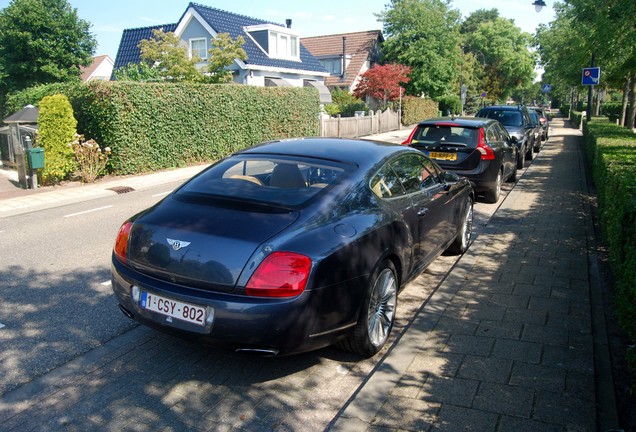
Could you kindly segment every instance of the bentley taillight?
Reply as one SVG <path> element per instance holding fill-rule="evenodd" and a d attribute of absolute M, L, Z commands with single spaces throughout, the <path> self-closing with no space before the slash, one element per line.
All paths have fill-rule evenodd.
<path fill-rule="evenodd" d="M 274 252 L 265 258 L 256 270 L 248 282 L 245 290 L 247 295 L 259 297 L 292 297 L 300 295 L 305 289 L 311 268 L 311 261 L 309 257 L 297 253 L 289 252 Z"/>
<path fill-rule="evenodd" d="M 133 223 L 130 221 L 126 221 L 120 228 L 116 239 L 114 247 L 114 251 L 115 255 L 121 262 L 126 263 L 127 259 L 127 253 L 129 237 L 130 233 Z"/>

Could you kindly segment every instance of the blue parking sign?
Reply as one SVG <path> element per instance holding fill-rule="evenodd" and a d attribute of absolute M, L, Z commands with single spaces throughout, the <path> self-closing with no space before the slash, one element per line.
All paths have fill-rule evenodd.
<path fill-rule="evenodd" d="M 582 85 L 598 85 L 600 80 L 600 67 L 591 67 L 589 68 L 583 68 L 582 77 Z"/>

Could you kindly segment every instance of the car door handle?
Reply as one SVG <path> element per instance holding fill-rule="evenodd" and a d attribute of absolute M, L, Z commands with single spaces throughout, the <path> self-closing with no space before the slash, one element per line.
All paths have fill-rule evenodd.
<path fill-rule="evenodd" d="M 423 216 L 427 214 L 429 210 L 428 208 L 424 207 L 423 207 L 419 209 L 417 213 L 419 217 L 420 216 Z"/>

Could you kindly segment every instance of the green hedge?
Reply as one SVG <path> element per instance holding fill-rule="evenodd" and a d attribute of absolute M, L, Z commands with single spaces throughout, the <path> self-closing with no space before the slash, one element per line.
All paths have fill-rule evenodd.
<path fill-rule="evenodd" d="M 599 199 L 599 210 L 604 236 L 608 245 L 610 262 L 616 279 L 616 297 L 615 301 L 618 317 L 629 338 L 636 343 L 636 135 L 629 130 L 611 123 L 606 119 L 595 118 L 590 122 L 584 122 L 584 131 L 586 155 L 590 164 Z M 629 355 L 634 379 L 636 380 L 636 348 Z"/>
<path fill-rule="evenodd" d="M 603 114 L 608 117 L 611 122 L 615 123 L 620 118 L 622 111 L 623 105 L 621 101 L 617 102 L 605 102 L 602 106 Z"/>
<path fill-rule="evenodd" d="M 580 128 L 582 119 L 582 112 L 571 110 L 570 113 L 570 119 L 573 123 L 576 128 Z"/>
<path fill-rule="evenodd" d="M 460 115 L 462 106 L 460 97 L 455 95 L 449 95 L 438 98 L 439 111 L 441 111 L 443 116 L 450 115 Z"/>
<path fill-rule="evenodd" d="M 410 96 L 407 96 L 402 99 L 402 124 L 407 126 L 412 125 L 429 118 L 437 117 L 439 108 L 437 102 L 431 99 L 422 98 Z"/>
<path fill-rule="evenodd" d="M 282 88 L 233 85 L 145 83 L 125 82 L 93 82 L 87 85 L 67 86 L 63 91 L 72 103 L 78 123 L 78 132 L 97 141 L 103 147 L 111 147 L 108 170 L 117 175 L 139 173 L 203 162 L 210 162 L 239 150 L 261 142 L 283 138 L 319 135 L 319 98 L 317 90 L 310 88 Z M 28 92 L 19 98 L 21 104 L 33 95 Z M 42 89 L 35 92 L 39 95 L 55 89 Z"/>
<path fill-rule="evenodd" d="M 71 90 L 81 85 L 80 83 L 55 83 L 35 86 L 21 91 L 9 94 L 3 109 L 1 118 L 5 118 L 10 115 L 22 109 L 27 105 L 39 106 L 39 102 L 45 97 L 57 94 L 62 94 L 67 95 Z"/>

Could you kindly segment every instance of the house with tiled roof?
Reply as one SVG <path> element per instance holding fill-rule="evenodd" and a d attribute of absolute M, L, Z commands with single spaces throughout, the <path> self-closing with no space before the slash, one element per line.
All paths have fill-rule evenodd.
<path fill-rule="evenodd" d="M 142 40 L 151 38 L 154 29 L 161 29 L 165 32 L 174 32 L 186 45 L 191 55 L 196 52 L 203 61 L 201 68 L 207 59 L 212 39 L 221 33 L 228 33 L 234 41 L 240 35 L 246 40 L 243 48 L 249 57 L 244 61 L 237 59 L 229 68 L 233 73 L 234 83 L 259 86 L 278 86 L 313 87 L 318 89 L 322 103 L 331 103 L 331 96 L 323 81 L 330 75 L 315 57 L 302 45 L 299 31 L 291 27 L 291 20 L 287 20 L 285 25 L 278 24 L 229 12 L 195 3 L 190 3 L 177 23 L 158 26 L 129 29 L 124 30 L 115 62 L 115 69 L 141 61 L 138 45 Z"/>
<path fill-rule="evenodd" d="M 361 75 L 380 60 L 380 49 L 384 39 L 380 30 L 367 31 L 302 38 L 301 42 L 313 55 L 330 74 L 325 80 L 325 85 L 329 88 L 343 88 L 352 92 L 358 83 Z"/>
<path fill-rule="evenodd" d="M 109 81 L 112 74 L 114 63 L 112 59 L 107 55 L 101 55 L 99 56 L 93 57 L 91 64 L 89 66 L 80 68 L 80 77 L 83 82 L 88 82 L 94 80 L 102 80 Z"/>

